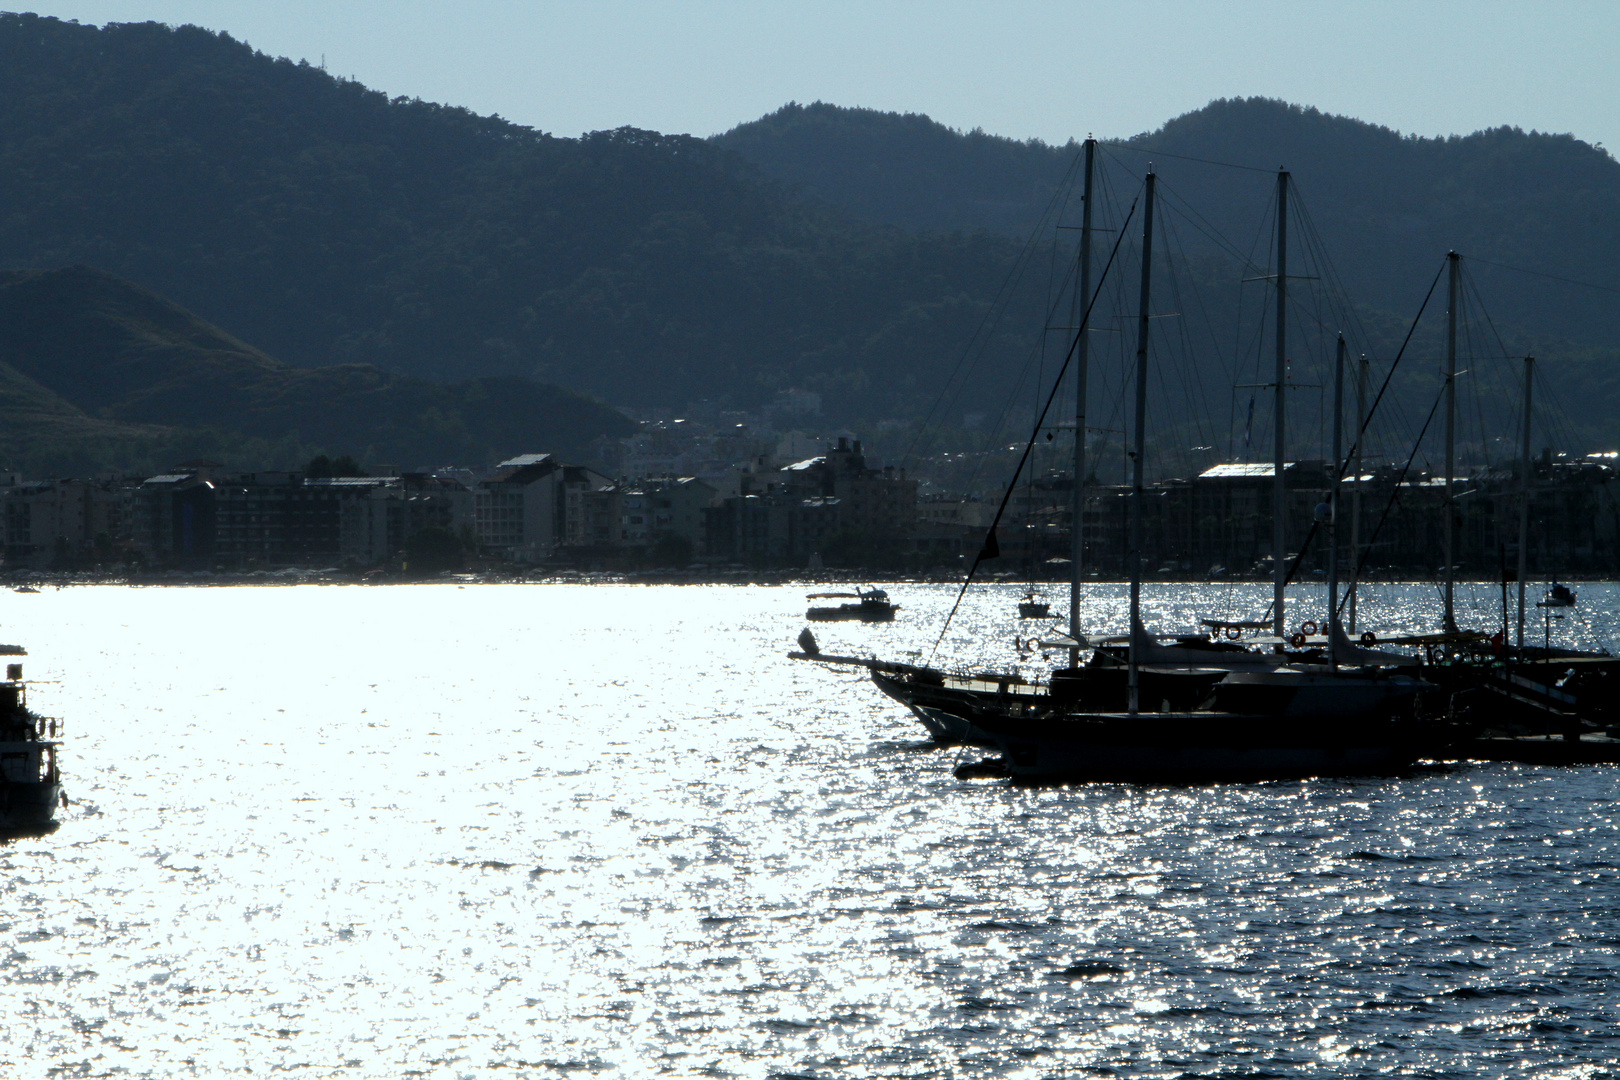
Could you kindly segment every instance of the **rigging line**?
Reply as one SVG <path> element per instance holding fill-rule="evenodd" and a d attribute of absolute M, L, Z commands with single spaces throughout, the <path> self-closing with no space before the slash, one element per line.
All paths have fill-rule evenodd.
<path fill-rule="evenodd" d="M 1611 287 L 1561 276 L 1496 262 L 1476 256 L 1467 256 L 1473 261 L 1511 271 L 1544 278 L 1564 283 L 1612 293 L 1620 294 L 1620 288 Z"/>
<path fill-rule="evenodd" d="M 1197 304 L 1199 317 L 1209 340 L 1209 347 L 1214 354 L 1222 375 L 1229 383 L 1235 381 L 1235 368 L 1228 362 L 1214 328 L 1212 319 L 1202 291 L 1196 287 L 1196 283 L 1190 283 L 1192 296 Z M 1179 235 L 1176 231 L 1173 217 L 1166 220 L 1166 234 L 1174 239 L 1174 246 L 1182 252 L 1185 260 L 1185 249 L 1180 243 Z M 1187 320 L 1183 320 L 1182 331 L 1187 340 L 1187 347 L 1192 350 L 1191 334 L 1186 324 Z M 1178 310 L 1185 310 L 1178 298 L 1177 305 Z M 1202 396 L 1202 379 L 1199 375 L 1199 388 Z"/>
<path fill-rule="evenodd" d="M 1195 408 L 1189 393 L 1188 374 L 1197 379 L 1197 371 L 1190 361 L 1190 352 L 1185 347 L 1186 317 L 1175 319 L 1177 325 L 1171 334 L 1165 334 L 1167 347 L 1172 339 L 1183 348 L 1179 350 L 1161 346 L 1160 355 L 1165 358 L 1174 353 L 1182 374 L 1179 387 L 1183 398 L 1184 413 L 1177 427 L 1184 427 L 1189 419 L 1194 419 Z M 1176 265 L 1176 254 L 1183 254 L 1175 249 L 1174 226 L 1167 220 L 1163 226 L 1166 239 L 1164 265 L 1173 306 L 1177 312 L 1185 312 Z M 1167 363 L 1155 364 L 1160 390 L 1158 398 L 1168 404 L 1173 400 L 1170 394 L 1169 375 L 1166 371 Z M 1169 412 L 1169 406 L 1153 410 L 1162 421 Z M 1178 438 L 1173 441 L 1178 443 L 1184 440 Z"/>
<path fill-rule="evenodd" d="M 1031 366 L 1036 364 L 1037 355 L 1044 349 L 1047 333 L 1054 311 L 1049 308 L 1043 314 L 1042 328 L 1029 348 L 1026 357 L 1010 387 L 1005 403 L 997 414 L 997 420 L 990 432 L 990 441 L 998 446 L 1008 420 L 1023 390 L 1023 384 L 1029 376 Z M 975 461 L 965 486 L 970 490 L 976 485 L 979 474 L 999 450 L 994 447 L 975 454 Z M 953 402 L 961 393 L 960 387 L 950 398 Z M 1036 385 L 1036 401 L 1039 402 L 1039 381 Z"/>
<path fill-rule="evenodd" d="M 1474 260 L 1470 258 L 1461 260 L 1462 277 L 1466 292 L 1472 292 L 1478 304 L 1479 309 L 1498 344 L 1503 359 L 1512 358 L 1507 355 L 1508 351 L 1500 333 L 1495 326 L 1481 292 L 1469 268 L 1469 263 Z"/>
<path fill-rule="evenodd" d="M 1490 353 L 1475 351 L 1469 348 L 1464 348 L 1470 341 L 1459 341 L 1459 350 L 1455 358 L 1460 362 L 1499 360 L 1522 360 L 1525 354 L 1516 352 Z M 1415 362 L 1441 362 L 1445 360 L 1445 356 L 1418 355 L 1407 358 Z M 1459 311 L 1463 301 L 1459 298 Z M 1380 357 L 1372 357 L 1376 360 Z"/>
<path fill-rule="evenodd" d="M 1396 480 L 1385 508 L 1367 543 L 1350 579 L 1349 586 L 1335 612 L 1336 617 L 1348 602 L 1351 590 L 1356 586 L 1381 530 L 1397 502 L 1403 485 L 1428 429 L 1445 397 L 1445 386 L 1442 384 L 1411 453 Z M 1312 535 L 1317 526 L 1313 522 Z"/>
<path fill-rule="evenodd" d="M 1310 213 L 1305 198 L 1296 185 L 1289 203 L 1293 219 L 1298 227 L 1309 258 L 1323 284 L 1323 290 L 1329 301 L 1330 314 L 1338 318 L 1340 330 L 1346 332 L 1347 344 L 1367 343 L 1370 337 L 1342 279 L 1328 252 L 1328 247 Z M 1318 315 L 1318 330 L 1326 332 L 1329 328 Z M 1296 311 L 1296 318 L 1304 319 L 1304 313 Z"/>
<path fill-rule="evenodd" d="M 1442 261 L 1420 308 L 1410 326 L 1400 349 L 1397 353 L 1357 432 L 1356 438 L 1352 443 L 1346 462 L 1352 459 L 1386 392 L 1427 306 L 1431 299 L 1440 279 L 1446 268 L 1446 263 Z"/>
<path fill-rule="evenodd" d="M 1252 271 L 1261 269 L 1253 262 L 1244 256 L 1234 243 L 1228 239 L 1189 202 L 1171 189 L 1166 187 L 1171 197 L 1166 204 L 1185 215 L 1191 227 L 1243 265 L 1245 270 Z"/>
<path fill-rule="evenodd" d="M 1240 372 L 1247 351 L 1244 346 L 1244 320 L 1243 315 L 1246 292 L 1240 282 L 1236 291 L 1237 301 L 1237 316 L 1233 326 L 1233 383 Z M 1262 233 L 1266 232 L 1267 221 L 1275 216 L 1269 213 L 1277 198 L 1274 186 L 1268 193 L 1264 216 L 1257 220 L 1248 253 L 1242 257 L 1242 263 L 1255 266 L 1254 252 L 1259 244 Z M 1262 293 L 1260 327 L 1264 326 L 1264 312 L 1269 301 L 1269 293 Z M 1256 341 L 1256 380 L 1258 376 L 1260 358 L 1258 331 Z M 1268 241 L 1268 266 L 1270 257 L 1270 246 Z M 1235 441 L 1235 431 L 1232 435 Z"/>
<path fill-rule="evenodd" d="M 1050 324 L 1052 313 L 1049 309 L 1043 316 L 1042 329 L 1028 349 L 1025 358 L 1009 388 L 1005 403 L 997 414 L 996 423 L 989 433 L 993 442 L 998 443 L 1020 396 L 1023 392 L 1024 383 L 1029 377 L 1031 367 L 1037 364 L 1044 351 L 1047 334 L 1045 327 Z M 976 483 L 978 475 L 989 455 L 996 453 L 996 449 L 989 449 L 980 457 L 969 477 L 968 484 L 969 489 Z M 954 402 L 960 398 L 967 385 L 966 381 L 949 396 L 949 401 Z M 1035 384 L 1036 401 L 1039 400 L 1039 380 Z"/>
<path fill-rule="evenodd" d="M 1237 290 L 1239 320 L 1234 324 L 1234 392 L 1236 388 L 1236 377 L 1246 370 L 1252 370 L 1251 380 L 1258 384 L 1263 382 L 1264 343 L 1273 290 L 1263 290 L 1254 330 L 1249 344 L 1245 345 L 1244 323 L 1242 317 L 1245 290 L 1240 280 Z M 1261 270 L 1268 276 L 1275 249 L 1275 187 L 1264 206 L 1264 216 L 1259 219 L 1251 245 L 1251 252 L 1259 245 L 1263 233 L 1266 241 L 1266 263 L 1262 266 L 1249 256 L 1242 259 L 1245 264 Z M 1245 460 L 1252 446 L 1254 413 L 1258 398 L 1254 388 L 1250 388 L 1246 420 Z M 1252 349 L 1253 369 L 1246 369 L 1245 365 Z M 1235 429 L 1229 435 L 1235 446 Z"/>
<path fill-rule="evenodd" d="M 1036 419 L 1034 429 L 1008 485 L 987 533 L 985 542 L 969 570 L 930 654 L 931 663 L 968 588 L 978 567 L 989 553 L 999 554 L 999 545 L 993 548 L 995 532 L 1017 483 L 1018 477 L 1036 442 L 1047 415 L 1062 383 L 1069 364 L 1076 352 L 1081 335 L 1086 333 L 1092 310 L 1095 306 L 1133 218 L 1137 203 L 1134 199 L 1129 211 L 1119 230 L 1114 246 L 1104 267 L 1097 287 L 1081 318 L 1045 406 Z"/>
<path fill-rule="evenodd" d="M 1538 391 L 1534 397 L 1541 406 L 1537 414 L 1542 417 L 1544 430 L 1542 438 L 1543 449 L 1559 445 L 1574 446 L 1576 442 L 1574 423 L 1563 408 L 1543 364 L 1536 364 L 1533 374 Z"/>
<path fill-rule="evenodd" d="M 990 440 L 993 445 L 978 454 L 965 486 L 966 490 L 971 491 L 975 488 L 981 472 L 1001 450 L 1000 442 L 1017 407 L 1017 403 L 1024 391 L 1024 382 L 1029 378 L 1031 366 L 1037 366 L 1037 358 L 1042 354 L 1046 333 L 1043 328 L 1035 343 L 1031 345 L 1014 381 L 1009 389 L 1005 403 L 997 414 L 995 425 L 990 431 Z M 1040 384 L 1038 380 L 1033 384 L 1036 402 L 1040 397 Z M 1045 318 L 1050 321 L 1050 311 Z"/>
<path fill-rule="evenodd" d="M 1185 216 L 1192 227 L 1238 263 L 1247 271 L 1257 271 L 1262 268 L 1251 257 L 1246 255 L 1188 200 L 1183 197 L 1171 186 L 1161 181 L 1161 187 L 1166 193 L 1166 205 L 1175 207 L 1176 211 Z M 1111 153 L 1107 155 L 1130 175 L 1136 176 L 1135 172 Z M 1178 155 L 1166 155 L 1174 158 Z"/>
<path fill-rule="evenodd" d="M 1446 263 L 1442 261 L 1422 304 L 1409 329 L 1400 351 L 1392 363 L 1368 412 L 1361 425 L 1344 461 L 1335 463 L 1341 476 L 1355 456 L 1356 450 L 1382 399 L 1422 316 L 1446 267 Z M 1285 586 L 1290 582 L 1300 563 L 1311 539 L 1317 531 L 1317 525 L 1314 521 L 1284 579 Z M 1421 445 L 1423 436 L 1433 418 L 1434 409 L 1431 409 L 1430 417 L 1421 430 L 1401 476 L 1403 480 Z M 1276 601 L 1275 596 L 1268 606 L 1265 618 L 1269 619 L 1275 609 Z M 1375 531 L 1365 550 L 1369 555 L 1377 535 Z M 1352 587 L 1358 579 L 1353 575 L 1350 583 Z M 1399 490 L 1399 480 L 1396 489 L 1397 495 Z M 1445 388 L 1442 383 L 1442 397 Z M 1279 553 L 1273 553 L 1274 560 Z M 1434 408 L 1438 408 L 1438 398 Z"/>
<path fill-rule="evenodd" d="M 950 394 L 949 389 L 976 348 L 985 338 L 986 328 L 996 326 L 1005 312 L 1003 301 L 1009 297 L 1012 284 L 1024 271 L 1029 255 L 1034 249 L 1037 238 L 1044 230 L 1043 226 L 1063 192 L 1073 186 L 1073 178 L 1084 155 L 1077 151 L 1073 156 L 1059 186 L 1013 262 L 980 322 L 964 346 L 951 373 L 941 385 L 942 389 L 919 426 L 911 444 L 902 458 L 903 465 L 911 461 L 918 444 L 929 429 L 933 417 L 947 397 L 954 401 L 960 391 Z"/>
<path fill-rule="evenodd" d="M 1142 149 L 1122 141 L 1099 140 L 1100 145 L 1123 148 L 1139 154 L 1154 155 L 1246 171 L 1265 173 L 1275 175 L 1276 170 L 1214 160 L 1175 154 L 1159 150 Z"/>
<path fill-rule="evenodd" d="M 1070 183 L 1064 186 L 1061 201 L 1055 210 L 1056 226 L 1053 230 L 1047 287 L 1047 307 L 1052 308 L 1053 293 L 1053 282 L 1058 264 L 1059 238 L 1063 227 L 1063 218 L 1073 194 L 1074 185 Z M 1058 291 L 1066 291 L 1066 287 Z"/>
<path fill-rule="evenodd" d="M 1469 369 L 1461 388 L 1473 406 L 1474 418 L 1478 424 L 1478 457 L 1473 468 L 1483 467 L 1489 470 L 1491 463 L 1490 441 L 1485 416 L 1485 397 L 1490 388 L 1487 384 L 1493 369 L 1488 366 L 1477 370 Z M 1471 301 L 1465 268 L 1459 295 L 1458 306 L 1462 332 L 1472 354 L 1474 347 L 1477 327 L 1473 314 L 1479 298 L 1475 296 Z"/>
<path fill-rule="evenodd" d="M 1354 321 L 1356 329 L 1347 345 L 1358 341 L 1365 343 L 1368 339 L 1364 326 L 1351 301 L 1349 292 L 1329 253 L 1329 248 L 1316 225 L 1304 195 L 1295 184 L 1291 204 L 1312 253 L 1313 259 L 1330 293 L 1342 306 L 1345 324 Z"/>
<path fill-rule="evenodd" d="M 1030 367 L 1036 364 L 1038 371 L 1036 380 L 1032 385 L 1035 405 L 1039 405 L 1043 380 L 1045 350 L 1049 329 L 1072 279 L 1077 272 L 1077 267 L 1069 267 L 1060 283 L 1058 300 L 1050 302 L 1045 310 L 1041 329 L 1025 360 L 992 429 L 991 438 L 997 445 L 979 456 L 969 477 L 967 487 L 971 490 L 976 484 L 981 471 L 999 451 L 999 443 L 1016 408 L 1016 403 L 1023 392 L 1023 384 L 1029 374 Z"/>

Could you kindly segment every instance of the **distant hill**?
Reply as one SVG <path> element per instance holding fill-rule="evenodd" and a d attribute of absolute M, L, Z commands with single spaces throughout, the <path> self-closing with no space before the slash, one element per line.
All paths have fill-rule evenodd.
<path fill-rule="evenodd" d="M 103 435 L 146 439 L 129 425 L 204 425 L 245 438 L 365 455 L 368 447 L 433 446 L 439 458 L 469 460 L 503 431 L 478 400 L 522 403 L 533 379 L 616 405 L 681 410 L 695 403 L 753 409 L 790 387 L 820 392 L 828 424 L 871 432 L 870 447 L 916 423 L 959 424 L 1033 401 L 1019 379 L 1050 374 L 1038 342 L 1060 260 L 1022 246 L 1076 150 L 947 130 L 924 117 L 794 105 L 710 141 L 625 128 L 569 140 L 448 106 L 389 96 L 200 28 L 121 23 L 99 28 L 15 13 L 0 16 L 0 270 L 90 265 L 154 291 L 280 361 L 221 344 L 191 354 L 183 376 L 160 378 L 134 360 L 128 392 L 57 383 L 24 365 L 18 375 L 55 394 L 61 423 L 126 424 Z M 1253 318 L 1234 261 L 1214 262 L 1212 237 L 1263 259 L 1274 167 L 1287 164 L 1324 250 L 1379 340 L 1392 349 L 1446 250 L 1620 289 L 1620 165 L 1577 139 L 1500 130 L 1453 139 L 1418 139 L 1276 101 L 1222 101 L 1105 148 L 1114 193 L 1126 198 L 1151 154 L 1168 193 L 1203 216 L 1180 234 L 1182 263 L 1166 283 L 1201 286 L 1174 329 L 1181 359 L 1163 365 L 1165 430 L 1184 424 L 1190 446 L 1230 445 L 1234 346 L 1209 343 L 1238 338 L 1236 312 Z M 1536 350 L 1585 440 L 1620 444 L 1620 308 L 1614 294 L 1470 263 L 1508 351 Z M 1121 429 L 1118 401 L 1098 403 L 1101 427 Z M 522 405 L 545 417 L 546 399 Z"/>
<path fill-rule="evenodd" d="M 986 230 L 1022 237 L 1035 223 L 1074 158 L 1075 146 L 1054 147 L 1037 140 L 1022 142 L 974 130 L 963 134 L 921 115 L 842 107 L 819 102 L 808 105 L 792 103 L 755 121 L 742 124 L 711 140 L 758 165 L 765 174 L 792 184 L 809 195 L 875 221 L 913 230 Z"/>
<path fill-rule="evenodd" d="M 1360 303 L 1397 313 L 1414 310 L 1432 273 L 1447 250 L 1620 290 L 1620 163 L 1603 150 L 1571 137 L 1502 128 L 1443 138 L 1406 137 L 1386 128 L 1272 99 L 1223 99 L 1104 149 L 1104 157 L 1139 174 L 1152 159 L 1165 184 L 1239 248 L 1248 249 L 1265 220 L 1272 182 L 1256 172 L 1286 167 L 1349 291 Z M 817 104 L 790 105 L 715 138 L 715 144 L 737 151 L 771 176 L 867 218 L 916 230 L 992 230 L 1022 237 L 1032 227 L 1078 154 L 1078 145 L 1055 146 L 949 129 L 923 116 Z M 1614 293 L 1478 265 L 1474 266 L 1495 318 L 1534 340 L 1620 346 L 1620 306 Z"/>
<path fill-rule="evenodd" d="M 45 271 L 0 272 L 0 449 L 15 467 L 165 467 L 165 456 L 203 450 L 261 468 L 299 463 L 316 451 L 348 453 L 366 460 L 413 465 L 491 462 L 521 450 L 552 450 L 572 456 L 587 454 L 593 438 L 627 434 L 634 427 L 622 414 L 566 390 L 507 375 L 441 384 L 360 364 L 300 369 L 277 361 L 155 294 L 99 270 L 76 267 Z"/>
<path fill-rule="evenodd" d="M 14 13 L 0 16 L 0 269 L 89 264 L 149 287 L 288 363 L 304 366 L 361 363 L 435 379 L 517 375 L 558 383 L 620 405 L 682 407 L 698 398 L 752 407 L 793 385 L 817 390 L 841 416 L 909 412 L 933 365 L 949 364 L 1004 272 L 1014 246 L 999 238 L 918 238 L 807 205 L 736 155 L 704 140 L 626 129 L 567 140 L 461 109 L 385 95 L 302 63 L 271 59 L 221 33 L 147 23 L 98 28 Z M 883 402 L 871 400 L 874 385 L 891 388 Z"/>

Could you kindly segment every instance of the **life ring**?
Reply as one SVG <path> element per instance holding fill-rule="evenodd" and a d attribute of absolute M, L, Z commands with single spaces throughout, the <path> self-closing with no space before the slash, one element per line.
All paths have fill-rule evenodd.
<path fill-rule="evenodd" d="M 1228 626 L 1225 631 L 1225 635 L 1228 640 L 1236 641 L 1241 637 L 1242 629 L 1237 626 Z"/>
<path fill-rule="evenodd" d="M 1371 631 L 1361 633 L 1360 640 L 1363 645 L 1372 646 L 1376 644 L 1377 640 L 1375 633 Z"/>
<path fill-rule="evenodd" d="M 1299 632 L 1304 635 L 1308 636 L 1316 634 L 1319 628 L 1315 621 L 1307 620 L 1300 625 Z"/>
<path fill-rule="evenodd" d="M 1289 642 L 1293 647 L 1298 648 L 1303 647 L 1306 641 L 1306 637 L 1304 633 L 1297 632 L 1289 638 Z"/>

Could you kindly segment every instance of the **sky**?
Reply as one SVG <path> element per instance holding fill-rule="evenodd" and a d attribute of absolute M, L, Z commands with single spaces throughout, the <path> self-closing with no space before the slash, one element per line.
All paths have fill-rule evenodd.
<path fill-rule="evenodd" d="M 88 23 L 152 20 L 220 29 L 270 55 L 303 58 L 382 91 L 462 106 L 564 136 L 627 125 L 669 133 L 714 134 L 798 100 L 926 114 L 948 126 L 1058 143 L 1090 134 L 1118 138 L 1150 130 L 1215 98 L 1254 95 L 1280 98 L 1419 135 L 1463 134 L 1503 124 L 1576 136 L 1614 151 L 1620 139 L 1620 1 L 1292 0 L 1131 0 L 1119 3 L 937 0 L 687 0 L 58 0 L 22 9 Z"/>

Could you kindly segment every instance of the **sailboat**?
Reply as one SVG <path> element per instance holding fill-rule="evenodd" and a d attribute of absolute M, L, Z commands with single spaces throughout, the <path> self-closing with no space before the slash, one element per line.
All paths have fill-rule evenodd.
<path fill-rule="evenodd" d="M 794 658 L 865 667 L 880 691 L 906 706 L 935 740 L 994 747 L 994 737 L 975 720 L 1004 710 L 1026 715 L 1064 714 L 1078 708 L 1125 709 L 1129 698 L 1131 674 L 1100 651 L 1094 653 L 1095 663 L 1080 665 L 1080 651 L 1090 645 L 1081 629 L 1080 590 L 1084 551 L 1086 393 L 1089 307 L 1081 315 L 1071 347 L 1077 375 L 1070 573 L 1069 637 L 1045 643 L 1068 649 L 1069 666 L 1055 670 L 1048 682 L 1031 681 L 1018 674 L 1001 672 L 953 673 L 929 667 L 855 657 L 822 655 L 808 630 L 800 639 L 801 651 L 789 654 Z M 1134 676 L 1152 700 L 1176 709 L 1194 709 L 1227 673 L 1227 667 L 1190 665 L 1178 659 L 1164 668 L 1147 661 L 1138 665 Z M 1079 298 L 1094 302 L 1091 289 L 1096 139 L 1084 143 L 1084 183 L 1077 278 Z M 1040 617 L 1051 609 L 1031 591 L 1020 605 L 1020 617 Z M 999 553 L 993 524 L 980 559 Z M 1238 647 L 1233 651 L 1247 659 L 1258 655 Z"/>
<path fill-rule="evenodd" d="M 1135 439 L 1129 521 L 1130 633 L 1125 643 L 1123 670 L 1095 662 L 1079 666 L 1078 557 L 1070 600 L 1071 664 L 1041 690 L 1014 676 L 977 676 L 955 684 L 931 669 L 819 655 L 809 634 L 801 636 L 802 658 L 864 665 L 882 690 L 908 705 L 925 724 L 955 729 L 957 737 L 999 745 L 1014 777 L 1033 780 L 1212 781 L 1380 772 L 1403 768 L 1432 750 L 1445 735 L 1443 726 L 1419 721 L 1415 701 L 1428 684 L 1377 666 L 1341 673 L 1334 658 L 1323 671 L 1293 664 L 1280 650 L 1273 657 L 1237 647 L 1228 664 L 1163 664 L 1141 621 L 1142 500 L 1155 173 L 1145 179 L 1141 287 L 1136 359 Z M 1340 637 L 1330 602 L 1329 654 L 1336 655 Z M 1197 696 L 1190 704 L 1159 693 L 1166 687 Z M 1083 449 L 1077 448 L 1077 476 L 1083 476 Z M 1083 508 L 1083 493 L 1076 483 L 1077 509 Z M 1078 410 L 1083 432 L 1084 392 Z M 1287 173 L 1278 181 L 1286 194 Z"/>
<path fill-rule="evenodd" d="M 1400 770 L 1432 750 L 1444 731 L 1419 719 L 1414 705 L 1426 682 L 1376 668 L 1341 674 L 1332 660 L 1325 670 L 1290 664 L 1228 672 L 1215 683 L 1209 707 L 1181 711 L 1143 698 L 1140 671 L 1153 643 L 1141 631 L 1142 508 L 1154 189 L 1157 178 L 1151 171 L 1146 178 L 1136 362 L 1135 413 L 1129 532 L 1131 635 L 1126 648 L 1127 706 L 1125 712 L 1081 711 L 1033 718 L 1010 711 L 978 715 L 973 720 L 1001 746 L 1011 775 L 1019 779 L 1196 782 L 1355 774 Z M 1281 581 L 1278 577 L 1277 624 L 1281 626 Z M 1286 265 L 1279 260 L 1279 299 Z M 1329 633 L 1330 657 L 1336 649 L 1335 634 Z M 1287 173 L 1278 180 L 1285 201 Z M 1330 596 L 1330 622 L 1336 597 Z"/>

